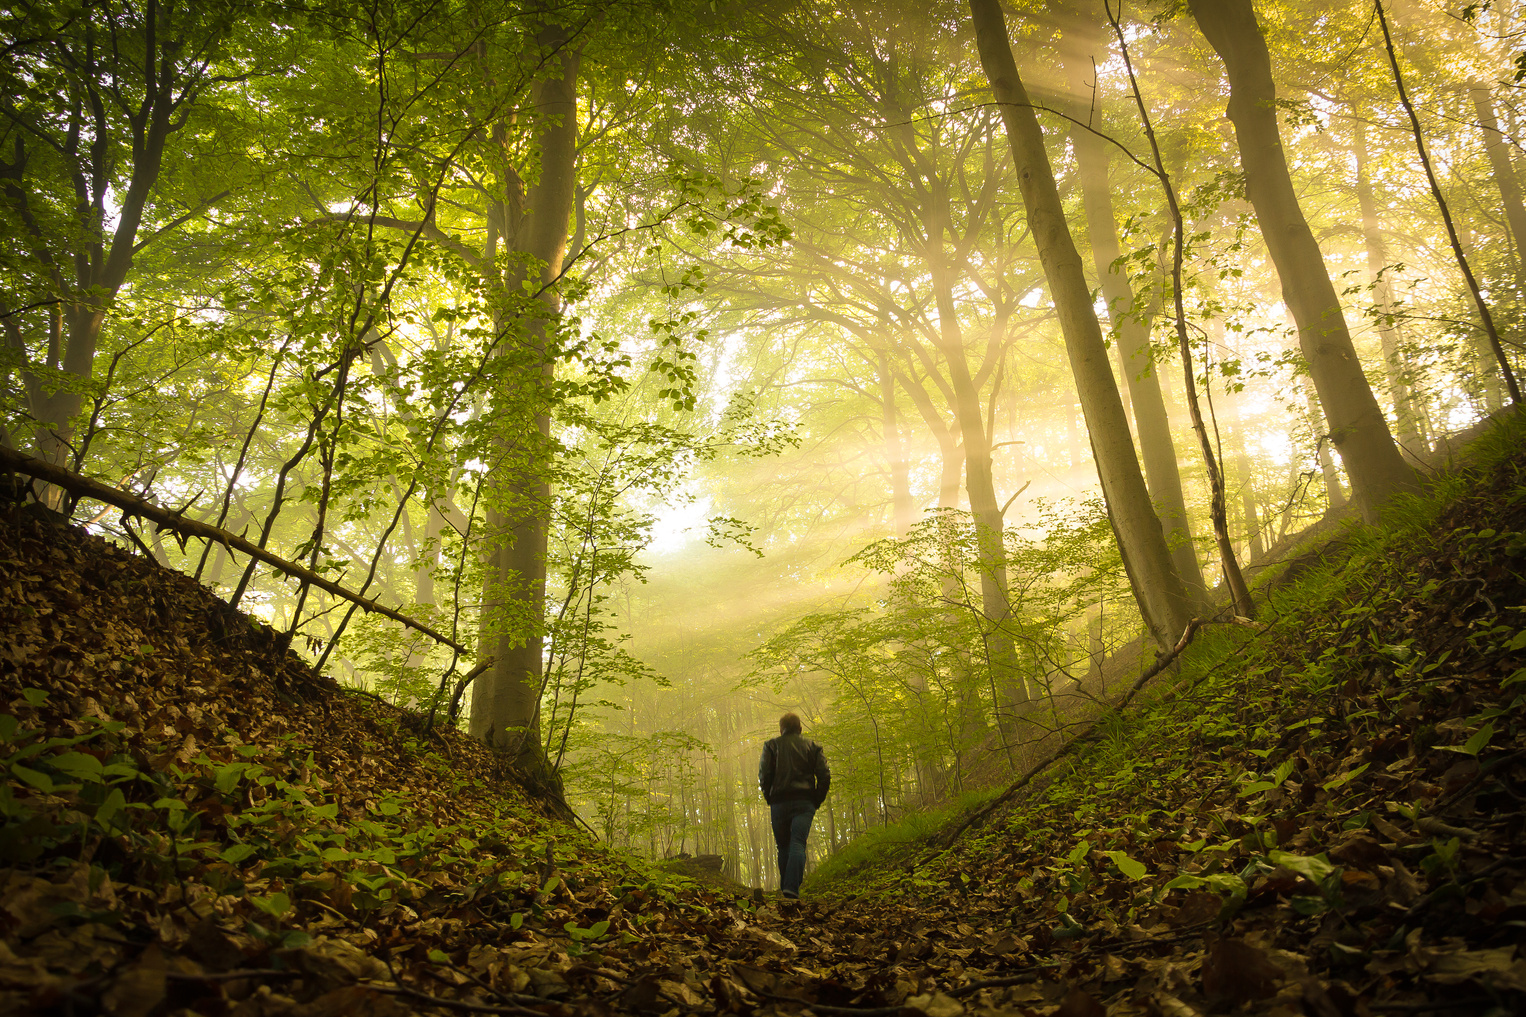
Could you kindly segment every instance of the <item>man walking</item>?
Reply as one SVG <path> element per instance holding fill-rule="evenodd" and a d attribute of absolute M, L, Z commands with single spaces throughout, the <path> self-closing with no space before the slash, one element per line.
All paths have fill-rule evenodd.
<path fill-rule="evenodd" d="M 782 894 L 787 899 L 798 899 L 806 862 L 806 845 L 815 811 L 826 798 L 830 784 L 830 773 L 822 747 L 801 735 L 801 719 L 794 713 L 786 713 L 780 719 L 780 736 L 765 742 L 760 761 L 759 782 L 763 796 L 771 808 L 771 821 L 776 841 Z"/>

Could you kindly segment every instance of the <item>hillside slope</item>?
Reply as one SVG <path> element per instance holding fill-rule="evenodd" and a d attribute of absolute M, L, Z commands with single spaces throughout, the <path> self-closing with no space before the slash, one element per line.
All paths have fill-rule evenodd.
<path fill-rule="evenodd" d="M 1526 816 L 1526 622 L 1526 446 L 1516 428 L 1485 439 L 1475 467 L 1444 482 L 1431 500 L 1398 507 L 1386 529 L 1352 529 L 1314 565 L 1272 593 L 1264 631 L 1211 627 L 1127 716 L 1107 718 L 1034 779 L 916 850 L 818 886 L 816 900 L 792 907 L 698 886 L 605 851 L 524 794 L 491 753 L 453 733 L 423 733 L 414 718 L 333 686 L 190 581 L 96 539 L 13 512 L 0 518 L 0 1012 L 309 1016 L 375 1013 L 649 1014 L 998 1015 L 1253 1014 L 1341 1017 L 1389 1013 L 1511 1014 L 1526 1011 Z"/>
<path fill-rule="evenodd" d="M 667 901 L 686 883 L 605 852 L 562 818 L 565 808 L 529 797 L 499 757 L 455 731 L 424 732 L 418 718 L 341 688 L 313 672 L 264 625 L 233 611 L 190 579 L 83 532 L 14 509 L 0 514 L 0 810 L 0 1013 L 281 1013 L 403 1012 L 484 974 L 532 1000 L 566 992 L 584 942 L 610 940 L 648 925 L 648 903 L 675 917 L 709 914 L 704 893 Z M 358 978 L 382 987 L 355 990 Z"/>

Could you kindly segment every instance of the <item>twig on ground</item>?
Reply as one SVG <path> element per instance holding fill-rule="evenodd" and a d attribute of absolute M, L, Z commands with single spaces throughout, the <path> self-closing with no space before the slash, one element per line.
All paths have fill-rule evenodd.
<path fill-rule="evenodd" d="M 477 1003 L 434 996 L 424 992 L 399 985 L 390 986 L 367 983 L 358 983 L 364 988 L 385 994 L 405 997 L 426 1005 L 469 1012 L 516 1014 L 528 1017 L 545 1017 L 544 1011 L 513 1004 L 497 1004 Z"/>
<path fill-rule="evenodd" d="M 174 981 L 205 982 L 228 981 L 249 978 L 264 980 L 296 978 L 304 977 L 304 972 L 291 969 L 262 969 L 235 969 L 226 971 L 194 973 L 175 971 L 166 971 L 165 978 Z"/>

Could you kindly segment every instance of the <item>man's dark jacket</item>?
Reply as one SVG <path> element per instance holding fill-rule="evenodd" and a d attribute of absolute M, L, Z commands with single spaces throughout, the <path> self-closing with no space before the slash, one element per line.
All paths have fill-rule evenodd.
<path fill-rule="evenodd" d="M 822 746 L 796 732 L 782 735 L 765 743 L 760 760 L 759 783 L 765 800 L 770 803 L 794 800 L 808 800 L 818 807 L 827 798 L 831 777 Z"/>

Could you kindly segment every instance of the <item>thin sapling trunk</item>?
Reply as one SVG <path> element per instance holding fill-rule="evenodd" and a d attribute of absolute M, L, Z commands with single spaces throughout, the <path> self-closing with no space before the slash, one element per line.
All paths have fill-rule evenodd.
<path fill-rule="evenodd" d="M 1423 141 L 1422 129 L 1406 88 L 1382 1 L 1375 0 L 1376 13 L 1383 32 L 1385 47 L 1399 99 L 1408 116 L 1420 161 L 1426 173 L 1430 188 L 1444 222 L 1454 255 L 1482 321 L 1483 327 L 1499 365 L 1513 404 L 1519 406 L 1522 401 L 1520 389 L 1503 347 L 1490 310 L 1463 250 L 1449 207 L 1441 190 Z"/>
<path fill-rule="evenodd" d="M 1222 472 L 1209 437 L 1198 399 L 1183 294 L 1183 268 L 1185 240 L 1183 219 L 1175 189 L 1165 168 L 1153 127 L 1139 89 L 1120 22 L 1113 12 L 1110 3 L 1104 3 L 1108 18 L 1117 37 L 1135 101 L 1155 165 L 1155 173 L 1166 196 L 1173 229 L 1172 288 L 1175 327 L 1183 367 L 1185 395 L 1193 428 L 1198 437 L 1209 480 L 1211 493 L 1210 514 L 1226 582 L 1237 616 L 1254 618 L 1254 605 L 1238 563 L 1227 523 L 1225 486 Z"/>

